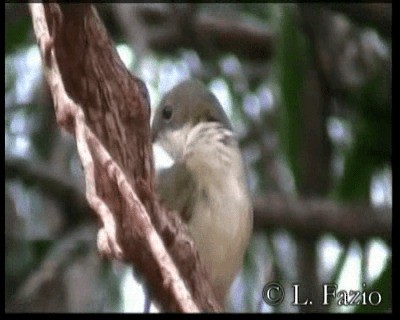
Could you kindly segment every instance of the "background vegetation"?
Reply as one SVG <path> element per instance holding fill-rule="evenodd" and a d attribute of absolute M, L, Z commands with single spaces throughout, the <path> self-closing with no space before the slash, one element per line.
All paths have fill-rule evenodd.
<path fill-rule="evenodd" d="M 231 290 L 231 310 L 255 312 L 391 312 L 391 218 L 392 214 L 391 123 L 391 51 L 391 4 L 113 4 L 96 5 L 122 58 L 130 70 L 146 82 L 154 108 L 164 92 L 185 78 L 196 77 L 207 83 L 226 109 L 239 136 L 249 171 L 249 180 L 255 201 L 256 220 L 254 236 L 247 255 L 244 268 Z M 96 250 L 96 223 L 84 209 L 82 172 L 72 137 L 60 131 L 56 125 L 50 92 L 42 76 L 40 58 L 34 39 L 28 7 L 24 4 L 5 4 L 5 311 L 119 312 L 124 311 L 141 311 L 143 296 L 126 267 L 99 259 Z M 321 283 L 338 282 L 339 288 L 380 292 L 383 301 L 377 306 L 338 307 L 333 301 L 329 306 L 314 305 L 294 307 L 292 283 L 301 283 L 302 298 L 321 299 Z M 271 307 L 262 302 L 261 293 L 264 284 L 273 280 L 283 283 L 288 296 L 281 306 Z"/>

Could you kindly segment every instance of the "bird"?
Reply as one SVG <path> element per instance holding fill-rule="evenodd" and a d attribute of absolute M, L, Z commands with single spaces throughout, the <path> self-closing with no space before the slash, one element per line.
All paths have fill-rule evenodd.
<path fill-rule="evenodd" d="M 191 79 L 182 82 L 175 86 L 163 96 L 153 118 L 151 126 L 151 139 L 165 150 L 174 161 L 170 167 L 159 170 L 156 177 L 156 190 L 166 207 L 179 213 L 183 221 L 187 224 L 189 232 L 199 252 L 200 257 L 209 273 L 215 295 L 219 303 L 224 306 L 231 285 L 242 265 L 245 252 L 251 237 L 253 226 L 253 212 L 245 165 L 236 136 L 233 131 L 232 126 L 217 97 L 199 80 Z"/>

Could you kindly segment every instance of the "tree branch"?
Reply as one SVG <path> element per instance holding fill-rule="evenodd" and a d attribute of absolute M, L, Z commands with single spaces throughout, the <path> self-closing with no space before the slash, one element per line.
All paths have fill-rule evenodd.
<path fill-rule="evenodd" d="M 327 233 L 331 233 L 336 237 L 349 241 L 355 239 L 359 240 L 379 237 L 391 245 L 392 231 L 392 212 L 391 208 L 373 208 L 365 204 L 347 204 L 339 205 L 336 203 L 328 200 L 308 199 L 297 199 L 284 197 L 280 195 L 270 195 L 266 197 L 258 198 L 254 201 L 255 227 L 263 231 L 265 228 L 280 229 L 284 229 L 294 233 L 308 237 L 313 237 L 320 236 Z"/>
<path fill-rule="evenodd" d="M 377 237 L 382 239 L 391 245 L 392 225 L 392 212 L 390 208 L 374 208 L 366 204 L 344 204 L 340 205 L 332 201 L 320 199 L 295 199 L 278 194 L 270 194 L 269 196 L 254 198 L 255 229 L 261 231 L 268 229 L 283 229 L 296 234 L 307 235 L 312 234 L 318 237 L 330 232 L 335 236 L 344 240 L 359 240 Z M 69 201 L 76 207 L 75 203 L 85 202 L 86 211 L 90 209 L 81 192 L 76 186 L 71 186 L 66 180 L 50 170 L 44 165 L 38 164 L 32 165 L 30 161 L 19 158 L 5 157 L 5 164 L 6 179 L 15 178 L 32 181 L 48 196 L 61 203 Z"/>
<path fill-rule="evenodd" d="M 343 3 L 337 3 L 327 4 L 316 4 L 315 5 L 330 9 L 341 13 L 346 15 L 357 23 L 375 28 L 383 35 L 390 38 L 392 37 L 392 3 L 359 3 L 355 4 Z"/>
<path fill-rule="evenodd" d="M 206 273 L 193 242 L 179 216 L 162 208 L 154 192 L 154 172 L 150 139 L 149 115 L 150 111 L 147 90 L 141 80 L 129 74 L 112 45 L 106 31 L 93 6 L 89 5 L 51 4 L 30 4 L 34 28 L 41 54 L 46 77 L 52 93 L 58 124 L 75 135 L 80 158 L 84 166 L 86 185 L 86 198 L 101 222 L 98 237 L 98 246 L 100 253 L 112 257 L 122 259 L 135 265 L 145 278 L 154 298 L 165 310 L 182 312 L 213 311 L 221 310 L 215 299 Z"/>
<path fill-rule="evenodd" d="M 30 185 L 34 184 L 45 196 L 57 202 L 63 210 L 60 211 L 65 215 L 65 229 L 69 229 L 81 223 L 87 213 L 92 211 L 88 205 L 83 193 L 73 181 L 68 177 L 60 175 L 52 170 L 50 170 L 48 165 L 40 162 L 36 163 L 19 157 L 5 156 L 5 179 L 20 179 L 25 183 Z"/>
<path fill-rule="evenodd" d="M 49 251 L 37 269 L 33 270 L 17 290 L 17 292 L 10 304 L 12 311 L 21 312 L 29 312 L 35 304 L 37 300 L 43 300 L 42 292 L 46 290 L 46 286 L 53 281 L 60 277 L 64 269 L 69 267 L 76 258 L 80 256 L 84 252 L 94 248 L 91 245 L 95 229 L 91 226 L 83 224 L 71 232 L 64 235 Z M 36 310 L 40 312 L 42 310 Z"/>
<path fill-rule="evenodd" d="M 123 5 L 126 10 L 131 10 L 131 19 L 140 19 L 146 30 L 145 36 L 148 47 L 156 51 L 165 52 L 169 52 L 174 51 L 183 47 L 195 49 L 199 53 L 207 56 L 224 53 L 232 53 L 243 59 L 267 61 L 274 55 L 275 39 L 273 33 L 265 27 L 260 26 L 241 19 L 234 20 L 210 14 L 209 12 L 201 12 L 195 15 L 191 22 L 192 32 L 190 36 L 186 35 L 187 27 L 181 25 L 182 19 L 176 19 L 173 7 L 166 5 L 143 4 L 131 6 Z M 143 35 L 138 33 L 130 28 L 130 24 L 126 17 L 130 14 L 125 12 L 122 22 L 122 28 L 128 36 L 129 39 L 136 39 Z M 115 11 L 118 16 L 121 16 L 121 10 L 114 6 Z"/>

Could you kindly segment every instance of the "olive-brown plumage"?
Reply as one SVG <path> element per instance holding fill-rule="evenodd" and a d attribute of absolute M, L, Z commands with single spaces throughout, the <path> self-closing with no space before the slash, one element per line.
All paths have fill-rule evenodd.
<path fill-rule="evenodd" d="M 157 190 L 169 209 L 178 211 L 186 223 L 199 251 L 201 258 L 208 269 L 217 298 L 224 305 L 227 292 L 242 264 L 243 257 L 252 232 L 253 216 L 251 202 L 246 180 L 245 168 L 237 141 L 228 118 L 216 97 L 200 82 L 190 79 L 174 87 L 163 97 L 152 121 L 152 140 L 164 148 L 174 161 L 172 166 L 159 172 L 157 178 Z"/>

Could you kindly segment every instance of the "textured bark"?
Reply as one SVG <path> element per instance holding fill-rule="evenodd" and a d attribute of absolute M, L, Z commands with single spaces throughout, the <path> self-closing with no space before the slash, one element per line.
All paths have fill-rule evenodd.
<path fill-rule="evenodd" d="M 35 33 L 41 53 L 46 79 L 51 89 L 58 124 L 74 135 L 85 174 L 87 200 L 99 219 L 98 248 L 102 255 L 123 260 L 134 264 L 143 275 L 153 296 L 164 310 L 181 312 L 214 311 L 221 310 L 214 297 L 207 275 L 192 241 L 178 215 L 167 211 L 160 205 L 154 191 L 154 173 L 149 124 L 150 110 L 147 89 L 141 80 L 131 75 L 120 60 L 94 7 L 87 4 L 76 5 L 66 4 L 30 4 Z"/>

